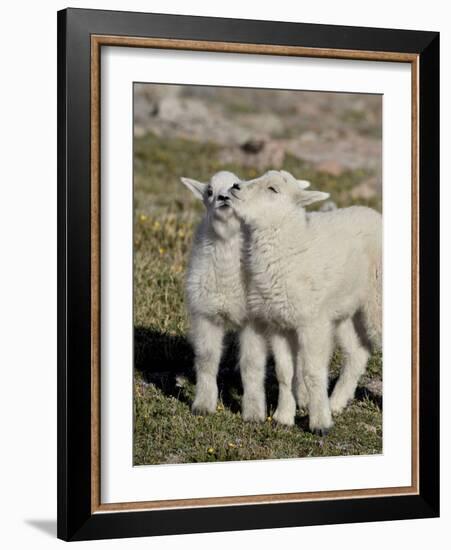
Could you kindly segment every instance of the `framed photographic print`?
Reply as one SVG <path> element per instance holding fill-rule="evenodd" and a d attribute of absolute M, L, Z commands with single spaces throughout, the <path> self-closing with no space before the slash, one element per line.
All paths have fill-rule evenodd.
<path fill-rule="evenodd" d="M 69 9 L 58 13 L 58 184 L 59 202 L 58 537 L 75 540 L 433 517 L 439 515 L 438 211 L 439 197 L 439 34 L 431 32 Z"/>

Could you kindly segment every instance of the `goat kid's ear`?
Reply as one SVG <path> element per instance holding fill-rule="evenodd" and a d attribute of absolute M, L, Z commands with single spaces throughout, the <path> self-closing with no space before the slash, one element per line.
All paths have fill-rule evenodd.
<path fill-rule="evenodd" d="M 296 180 L 298 185 L 301 189 L 305 189 L 309 187 L 311 185 L 309 181 L 305 180 Z"/>
<path fill-rule="evenodd" d="M 316 202 L 322 201 L 329 198 L 331 194 L 327 193 L 318 191 L 306 191 L 302 190 L 297 194 L 296 199 L 297 203 L 302 206 L 307 206 Z"/>
<path fill-rule="evenodd" d="M 205 189 L 207 186 L 207 184 L 189 178 L 181 177 L 181 181 L 198 199 L 203 200 L 203 196 Z"/>
<path fill-rule="evenodd" d="M 281 170 L 280 173 L 286 181 L 296 183 L 300 189 L 305 189 L 309 187 L 310 186 L 310 182 L 306 180 L 299 180 L 295 178 L 292 174 L 284 170 Z"/>

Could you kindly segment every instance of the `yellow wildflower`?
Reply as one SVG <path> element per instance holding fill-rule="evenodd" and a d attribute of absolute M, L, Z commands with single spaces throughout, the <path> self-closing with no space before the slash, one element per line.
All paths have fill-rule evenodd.
<path fill-rule="evenodd" d="M 212 454 L 216 451 L 215 450 L 213 447 L 209 447 L 207 450 L 207 453 L 211 455 Z"/>
<path fill-rule="evenodd" d="M 144 222 L 145 221 L 148 219 L 147 215 L 143 214 L 141 214 L 140 217 L 140 221 Z"/>

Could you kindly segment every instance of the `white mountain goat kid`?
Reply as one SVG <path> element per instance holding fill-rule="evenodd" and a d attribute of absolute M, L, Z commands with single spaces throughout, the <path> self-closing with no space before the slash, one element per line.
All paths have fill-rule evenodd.
<path fill-rule="evenodd" d="M 324 435 L 333 424 L 331 412 L 340 412 L 353 397 L 360 376 L 364 373 L 369 355 L 369 345 L 381 346 L 382 257 L 381 252 L 382 226 L 381 215 L 372 209 L 357 206 L 326 212 L 306 213 L 303 206 L 328 198 L 328 193 L 302 190 L 275 171 L 258 178 L 245 183 L 237 183 L 230 189 L 231 203 L 236 214 L 244 223 L 248 252 L 245 264 L 249 276 L 248 303 L 249 314 L 283 333 L 295 331 L 299 346 L 300 358 L 296 367 L 298 381 L 304 380 L 307 387 L 310 430 Z M 329 401 L 328 396 L 328 367 L 333 348 L 334 335 L 345 355 L 343 370 Z"/>
<path fill-rule="evenodd" d="M 223 171 L 214 175 L 209 184 L 186 178 L 181 178 L 182 183 L 198 198 L 202 200 L 206 208 L 206 212 L 196 231 L 186 278 L 186 297 L 190 323 L 190 338 L 195 352 L 196 391 L 192 409 L 195 414 L 215 413 L 218 397 L 217 376 L 225 331 L 229 328 L 240 330 L 240 367 L 243 389 L 242 415 L 244 420 L 264 421 L 266 417 L 266 405 L 264 385 L 268 350 L 267 335 L 264 328 L 251 322 L 248 313 L 245 275 L 241 261 L 243 242 L 240 222 L 230 204 L 228 189 L 240 180 L 235 174 Z M 269 337 L 276 363 L 276 374 L 281 376 L 278 406 L 273 418 L 280 423 L 293 425 L 296 405 L 291 392 L 291 379 L 287 380 L 286 372 L 293 369 L 292 349 L 287 339 L 276 334 Z M 309 183 L 300 181 L 296 183 L 300 187 L 307 187 Z"/>

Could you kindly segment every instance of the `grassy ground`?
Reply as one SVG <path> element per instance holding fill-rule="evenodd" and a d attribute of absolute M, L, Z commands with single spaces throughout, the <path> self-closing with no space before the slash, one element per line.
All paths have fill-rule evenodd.
<path fill-rule="evenodd" d="M 181 139 L 165 139 L 149 134 L 135 139 L 134 228 L 134 314 L 135 331 L 134 460 L 135 465 L 150 464 L 342 455 L 373 454 L 382 452 L 382 424 L 381 401 L 365 389 L 365 381 L 383 376 L 381 356 L 374 356 L 357 392 L 357 396 L 344 413 L 335 419 L 335 426 L 325 439 L 307 432 L 308 420 L 305 411 L 298 412 L 295 428 L 279 427 L 272 419 L 277 400 L 277 386 L 271 364 L 267 378 L 268 418 L 264 424 L 243 423 L 240 414 L 241 385 L 236 367 L 237 359 L 235 338 L 230 336 L 219 374 L 220 398 L 217 414 L 207 417 L 196 417 L 189 412 L 194 392 L 193 359 L 191 348 L 186 339 L 187 322 L 183 292 L 183 280 L 194 229 L 200 218 L 203 208 L 179 182 L 180 175 L 207 180 L 216 170 L 225 169 L 235 171 L 242 179 L 258 176 L 254 168 L 219 164 L 214 144 L 201 144 Z M 337 177 L 317 171 L 288 154 L 283 167 L 299 177 L 311 180 L 318 189 L 330 192 L 334 201 L 340 206 L 351 204 L 350 193 L 353 187 L 372 175 L 360 170 L 345 172 Z M 341 359 L 337 350 L 331 363 L 331 387 L 339 372 Z M 373 199 L 366 204 L 380 209 L 379 199 Z"/>

